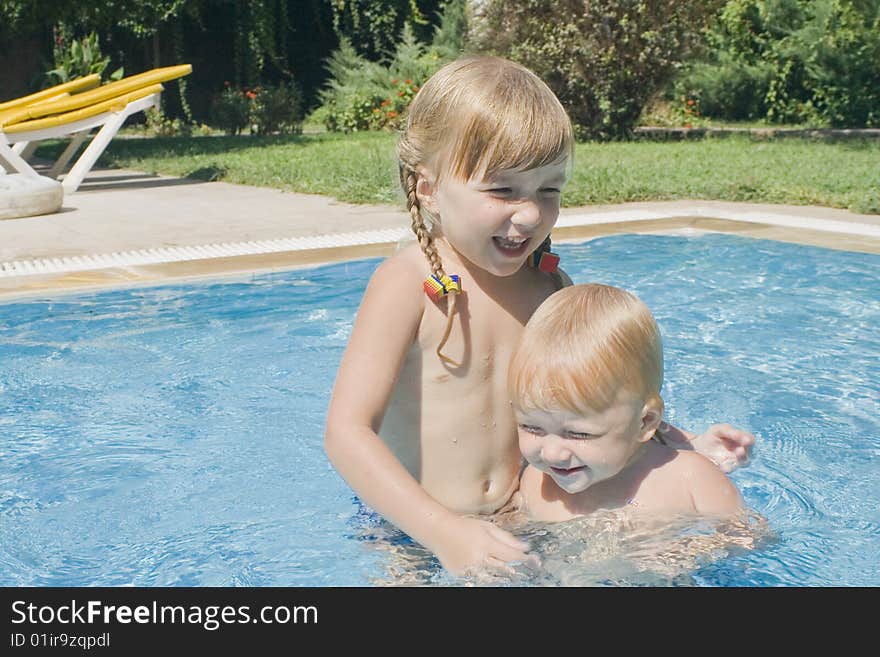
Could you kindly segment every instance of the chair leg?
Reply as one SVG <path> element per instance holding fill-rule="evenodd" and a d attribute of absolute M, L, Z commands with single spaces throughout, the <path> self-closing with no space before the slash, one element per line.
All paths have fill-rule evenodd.
<path fill-rule="evenodd" d="M 107 121 L 98 132 L 62 182 L 66 194 L 75 192 L 85 177 L 126 120 L 128 113 L 119 113 Z"/>
<path fill-rule="evenodd" d="M 39 174 L 17 153 L 4 141 L 0 138 L 0 164 L 8 173 L 17 172 L 30 177 L 39 177 Z"/>
<path fill-rule="evenodd" d="M 87 137 L 90 131 L 84 130 L 75 134 L 68 145 L 50 170 L 48 176 L 52 178 L 57 178 L 65 169 L 70 160 L 80 147 Z"/>
<path fill-rule="evenodd" d="M 29 162 L 37 149 L 38 143 L 34 141 L 32 142 L 27 142 L 25 146 L 21 149 L 20 153 L 21 157 Z"/>

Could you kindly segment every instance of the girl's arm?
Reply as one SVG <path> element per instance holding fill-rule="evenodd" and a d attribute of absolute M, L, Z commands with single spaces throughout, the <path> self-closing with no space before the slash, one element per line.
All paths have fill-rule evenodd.
<path fill-rule="evenodd" d="M 506 532 L 485 521 L 460 517 L 433 499 L 410 474 L 377 434 L 405 358 L 414 342 L 424 309 L 424 295 L 421 284 L 421 272 L 403 257 L 398 256 L 383 262 L 371 278 L 355 321 L 349 343 L 340 365 L 328 412 L 325 436 L 325 450 L 335 468 L 364 502 L 415 540 L 435 553 L 443 565 L 454 574 L 462 574 L 471 568 L 511 561 L 526 561 L 527 545 Z"/>

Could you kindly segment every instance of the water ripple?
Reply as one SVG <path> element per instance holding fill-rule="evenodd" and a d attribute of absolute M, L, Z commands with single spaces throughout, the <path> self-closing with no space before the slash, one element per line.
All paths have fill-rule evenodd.
<path fill-rule="evenodd" d="M 7 585 L 147 585 L 288 586 L 390 584 L 461 585 L 442 570 L 434 557 L 408 539 L 361 523 L 347 486 L 328 464 L 320 443 L 328 397 L 366 283 L 379 261 L 374 259 L 211 282 L 93 293 L 0 305 L 0 583 Z M 671 422 L 696 432 L 715 422 L 729 422 L 759 435 L 753 465 L 732 475 L 748 506 L 765 519 L 773 537 L 742 548 L 742 532 L 719 540 L 711 528 L 666 526 L 651 534 L 599 518 L 569 527 L 516 527 L 541 550 L 547 566 L 542 575 L 495 582 L 500 585 L 692 585 L 707 586 L 880 585 L 880 492 L 875 468 L 880 450 L 880 269 L 876 256 L 719 235 L 692 238 L 629 234 L 558 247 L 566 270 L 576 282 L 601 281 L 633 290 L 653 308 L 665 340 L 666 376 L 663 392 Z"/>

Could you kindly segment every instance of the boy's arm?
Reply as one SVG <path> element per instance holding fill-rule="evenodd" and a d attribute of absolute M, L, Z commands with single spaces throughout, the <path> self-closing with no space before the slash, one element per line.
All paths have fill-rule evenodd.
<path fill-rule="evenodd" d="M 372 277 L 357 315 L 348 346 L 341 362 L 328 411 L 325 435 L 325 451 L 339 473 L 366 504 L 437 555 L 444 567 L 458 575 L 472 568 L 512 561 L 526 561 L 527 545 L 488 522 L 460 517 L 433 499 L 410 474 L 377 434 L 404 360 L 414 341 L 423 311 L 424 297 L 418 272 L 400 256 L 382 263 Z"/>
<path fill-rule="evenodd" d="M 712 424 L 704 433 L 697 436 L 664 422 L 660 426 L 659 432 L 664 440 L 669 446 L 679 450 L 693 450 L 701 454 L 718 466 L 722 472 L 728 473 L 748 463 L 756 439 L 754 435 L 746 431 L 738 429 L 728 424 Z"/>

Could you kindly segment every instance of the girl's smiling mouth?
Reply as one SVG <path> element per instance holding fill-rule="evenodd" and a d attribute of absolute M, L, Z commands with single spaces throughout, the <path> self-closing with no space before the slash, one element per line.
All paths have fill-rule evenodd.
<path fill-rule="evenodd" d="M 492 236 L 493 243 L 496 247 L 503 255 L 514 258 L 519 257 L 526 253 L 528 246 L 530 242 L 530 238 L 525 238 L 515 239 L 497 236 Z"/>

